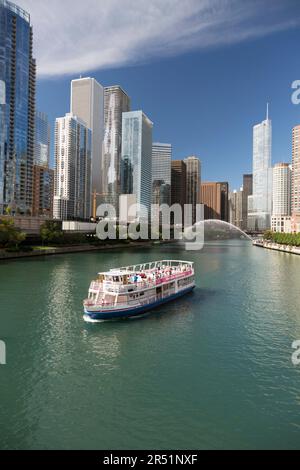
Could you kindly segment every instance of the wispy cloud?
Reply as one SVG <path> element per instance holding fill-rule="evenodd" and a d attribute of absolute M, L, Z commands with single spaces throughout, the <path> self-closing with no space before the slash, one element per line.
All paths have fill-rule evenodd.
<path fill-rule="evenodd" d="M 40 76 L 58 76 L 66 74 L 76 74 L 103 68 L 117 67 L 147 61 L 154 57 L 168 56 L 199 48 L 204 48 L 237 42 L 265 35 L 300 25 L 299 0 L 50 0 L 20 0 L 16 2 L 30 13 L 34 28 L 35 52 L 38 62 L 38 72 Z"/>

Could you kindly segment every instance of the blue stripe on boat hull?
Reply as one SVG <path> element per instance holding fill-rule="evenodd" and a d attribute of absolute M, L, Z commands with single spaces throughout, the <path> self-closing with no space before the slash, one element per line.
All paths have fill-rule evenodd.
<path fill-rule="evenodd" d="M 160 306 L 176 299 L 192 291 L 195 287 L 195 285 L 178 293 L 161 300 L 152 303 L 145 306 L 137 307 L 132 309 L 128 309 L 124 311 L 104 312 L 90 312 L 86 310 L 85 314 L 89 319 L 94 321 L 101 320 L 109 320 L 124 319 L 142 315 Z"/>

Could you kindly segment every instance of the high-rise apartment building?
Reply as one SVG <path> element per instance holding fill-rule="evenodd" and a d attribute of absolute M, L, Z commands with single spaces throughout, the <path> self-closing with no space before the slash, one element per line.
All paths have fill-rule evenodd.
<path fill-rule="evenodd" d="M 71 113 L 82 121 L 92 133 L 92 161 L 91 165 L 92 179 L 91 187 L 92 191 L 101 194 L 102 192 L 102 152 L 104 133 L 104 88 L 93 78 L 80 78 L 71 82 Z M 99 195 L 98 202 L 101 200 Z"/>
<path fill-rule="evenodd" d="M 229 206 L 228 202 L 229 194 L 229 184 L 226 182 L 202 182 L 201 185 L 201 202 L 204 206 L 204 216 L 205 220 L 220 220 L 228 222 L 229 218 Z"/>
<path fill-rule="evenodd" d="M 292 136 L 292 183 L 291 206 L 292 215 L 291 222 L 291 230 L 294 232 L 300 232 L 300 125 L 293 127 Z"/>
<path fill-rule="evenodd" d="M 251 174 L 246 174 L 244 175 L 243 176 L 243 192 L 242 213 L 242 227 L 241 227 L 244 231 L 248 229 L 248 203 L 249 195 L 250 197 L 253 193 L 253 175 Z"/>
<path fill-rule="evenodd" d="M 293 127 L 292 136 L 292 181 L 291 202 L 291 210 L 294 217 L 300 217 L 300 125 Z"/>
<path fill-rule="evenodd" d="M 48 167 L 50 162 L 50 126 L 47 114 L 37 111 L 36 110 L 35 121 L 35 143 L 34 164 L 39 166 Z"/>
<path fill-rule="evenodd" d="M 292 171 L 292 166 L 288 163 L 277 163 L 273 169 L 273 204 L 271 224 L 272 231 L 281 232 L 290 231 L 291 225 L 291 193 Z"/>
<path fill-rule="evenodd" d="M 130 98 L 120 86 L 111 86 L 104 89 L 104 109 L 105 123 L 102 168 L 102 188 L 103 196 L 102 200 L 115 206 L 117 213 L 118 211 L 119 198 L 121 191 L 121 169 L 122 147 L 122 113 L 130 111 Z"/>
<path fill-rule="evenodd" d="M 82 120 L 70 113 L 64 117 L 56 119 L 55 134 L 55 174 L 54 197 L 54 218 L 62 220 L 88 220 L 91 215 L 91 161 L 92 135 L 91 131 Z"/>
<path fill-rule="evenodd" d="M 142 205 L 147 209 L 148 214 L 142 211 L 138 211 L 137 217 L 141 219 L 149 218 L 151 213 L 152 189 L 152 134 L 153 124 L 147 116 L 141 111 L 134 111 L 123 113 L 122 134 L 122 150 L 121 173 L 121 190 L 122 194 L 135 194 L 137 204 Z"/>
<path fill-rule="evenodd" d="M 254 127 L 253 132 L 253 195 L 248 198 L 248 224 L 250 230 L 265 230 L 271 228 L 272 198 L 272 182 L 273 178 L 272 161 L 272 124 L 267 110 L 266 120 Z"/>
<path fill-rule="evenodd" d="M 9 209 L 12 214 L 23 214 L 28 215 L 32 213 L 33 193 L 34 132 L 35 122 L 35 99 L 36 65 L 32 55 L 33 45 L 33 34 L 29 14 L 18 6 L 6 0 L 0 0 L 0 215 Z"/>
<path fill-rule="evenodd" d="M 195 156 L 190 156 L 184 160 L 186 165 L 186 186 L 187 204 L 192 206 L 192 219 L 193 225 L 196 221 L 196 207 L 199 202 L 199 196 L 201 184 L 201 163 L 199 159 Z"/>
<path fill-rule="evenodd" d="M 170 206 L 171 202 L 171 172 L 172 150 L 172 144 L 154 143 L 152 147 L 152 200 L 153 204 L 159 205 L 166 204 Z"/>
<path fill-rule="evenodd" d="M 273 171 L 273 206 L 272 215 L 279 215 L 290 216 L 291 212 L 291 185 L 292 171 L 290 163 L 279 163 L 274 166 Z"/>

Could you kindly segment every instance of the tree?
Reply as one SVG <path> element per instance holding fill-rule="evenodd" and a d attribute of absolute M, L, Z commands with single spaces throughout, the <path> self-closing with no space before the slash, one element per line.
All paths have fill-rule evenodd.
<path fill-rule="evenodd" d="M 44 243 L 61 243 L 63 239 L 63 231 L 61 230 L 61 226 L 59 222 L 52 221 L 48 220 L 41 226 L 40 231 L 40 235 Z"/>
<path fill-rule="evenodd" d="M 8 219 L 0 219 L 0 246 L 4 248 L 14 248 L 18 249 L 20 244 L 26 239 L 26 234 L 22 232 L 16 228 L 12 219 Z"/>

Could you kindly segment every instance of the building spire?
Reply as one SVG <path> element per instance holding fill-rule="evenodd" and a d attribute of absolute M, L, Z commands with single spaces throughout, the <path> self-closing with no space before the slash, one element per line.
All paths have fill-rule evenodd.
<path fill-rule="evenodd" d="M 269 120 L 269 102 L 267 102 L 267 109 L 266 120 Z"/>

